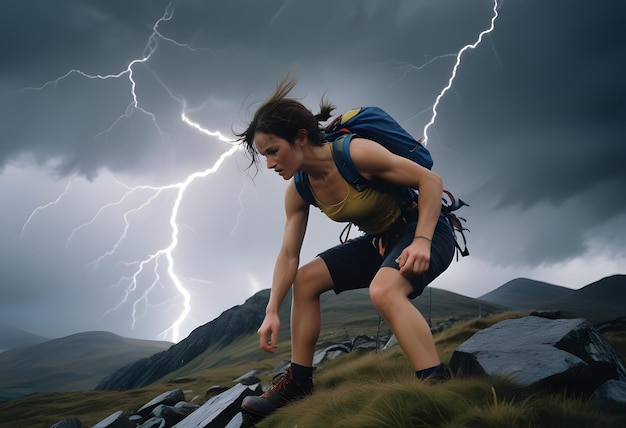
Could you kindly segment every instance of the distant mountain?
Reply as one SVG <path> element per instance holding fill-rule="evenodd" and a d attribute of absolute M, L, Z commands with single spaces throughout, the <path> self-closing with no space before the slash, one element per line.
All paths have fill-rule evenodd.
<path fill-rule="evenodd" d="M 575 290 L 568 288 L 547 283 L 524 278 L 517 278 L 506 283 L 494 290 L 478 298 L 481 300 L 494 303 L 513 309 L 537 309 L 538 302 L 544 302 L 551 301 L 562 298 L 575 293 Z"/>
<path fill-rule="evenodd" d="M 31 346 L 40 343 L 44 342 L 51 339 L 31 333 L 10 325 L 0 325 L 0 353 L 14 348 Z"/>
<path fill-rule="evenodd" d="M 0 354 L 0 367 L 2 371 L 0 377 L 0 402 L 33 392 L 56 391 L 75 391 L 93 389 L 99 380 L 115 371 L 124 365 L 164 350 L 173 345 L 168 342 L 152 341 L 124 338 L 108 332 L 87 332 L 51 340 L 28 347 L 12 349 Z"/>
<path fill-rule="evenodd" d="M 522 310 L 553 310 L 560 310 L 565 317 L 582 317 L 595 324 L 615 319 L 626 315 L 626 275 L 615 275 L 602 279 L 577 290 L 570 289 L 527 279 L 516 279 L 505 284 L 495 290 L 480 297 L 481 300 L 501 305 L 509 309 Z"/>

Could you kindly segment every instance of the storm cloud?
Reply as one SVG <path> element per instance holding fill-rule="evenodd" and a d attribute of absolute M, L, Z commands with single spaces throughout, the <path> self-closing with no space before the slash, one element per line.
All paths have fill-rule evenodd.
<path fill-rule="evenodd" d="M 418 138 L 433 115 L 433 104 L 450 79 L 459 51 L 489 28 L 496 3 L 490 0 L 298 1 L 280 0 L 178 1 L 15 0 L 2 2 L 0 89 L 0 194 L 5 202 L 1 253 L 3 318 L 39 334 L 60 335 L 88 329 L 110 330 L 126 336 L 155 338 L 181 314 L 181 298 L 168 277 L 166 259 L 147 265 L 133 283 L 142 262 L 171 242 L 170 212 L 188 174 L 210 168 L 230 144 L 198 131 L 182 117 L 234 140 L 233 133 L 244 129 L 255 108 L 288 72 L 300 78 L 294 94 L 315 112 L 323 95 L 337 106 L 337 113 L 359 105 L 381 105 Z M 436 121 L 428 130 L 428 144 L 446 188 L 470 204 L 461 215 L 468 219 L 470 256 L 455 263 L 434 286 L 477 296 L 520 274 L 575 287 L 622 270 L 626 259 L 626 202 L 622 196 L 626 177 L 626 86 L 622 74 L 626 57 L 625 4 L 616 0 L 500 1 L 494 27 L 476 48 L 463 51 L 452 86 L 439 101 Z M 181 327 L 186 332 L 269 285 L 282 231 L 282 180 L 267 172 L 246 169 L 250 160 L 237 151 L 212 175 L 194 181 L 185 189 L 177 219 L 180 229 L 174 256 L 177 271 L 191 294 L 191 314 Z M 336 242 L 341 227 L 313 213 L 302 261 Z"/>

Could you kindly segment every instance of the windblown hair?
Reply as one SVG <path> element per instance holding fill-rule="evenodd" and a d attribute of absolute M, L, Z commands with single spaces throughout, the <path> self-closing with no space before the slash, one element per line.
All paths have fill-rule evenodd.
<path fill-rule="evenodd" d="M 287 96 L 297 82 L 297 78 L 284 78 L 278 84 L 273 94 L 257 109 L 251 122 L 245 131 L 235 134 L 244 146 L 251 159 L 250 166 L 257 165 L 259 155 L 254 143 L 254 136 L 256 132 L 276 135 L 293 145 L 300 130 L 305 129 L 308 135 L 309 143 L 316 145 L 322 145 L 324 141 L 320 123 L 329 119 L 335 106 L 329 103 L 322 98 L 320 102 L 320 112 L 316 116 L 300 102 Z"/>

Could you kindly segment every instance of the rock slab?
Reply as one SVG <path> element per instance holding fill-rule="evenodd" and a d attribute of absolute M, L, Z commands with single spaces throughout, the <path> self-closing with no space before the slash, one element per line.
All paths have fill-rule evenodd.
<path fill-rule="evenodd" d="M 506 320 L 478 332 L 456 349 L 450 361 L 450 368 L 456 376 L 505 376 L 522 385 L 550 389 L 565 389 L 571 392 L 584 393 L 587 397 L 609 380 L 626 381 L 626 369 L 620 356 L 603 336 L 589 323 L 583 319 L 549 319 L 533 316 Z"/>

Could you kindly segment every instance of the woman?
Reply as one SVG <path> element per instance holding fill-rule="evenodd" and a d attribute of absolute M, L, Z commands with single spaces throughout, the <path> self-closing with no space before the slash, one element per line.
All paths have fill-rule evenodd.
<path fill-rule="evenodd" d="M 257 163 L 260 155 L 266 159 L 267 167 L 289 181 L 285 196 L 286 221 L 282 245 L 277 258 L 265 318 L 258 331 L 261 348 L 268 352 L 276 352 L 279 329 L 279 306 L 293 286 L 291 322 L 292 360 L 282 381 L 260 397 L 246 397 L 242 405 L 243 411 L 263 417 L 285 404 L 308 394 L 312 391 L 313 356 L 320 329 L 320 295 L 329 290 L 339 293 L 345 290 L 368 287 L 372 303 L 389 325 L 420 379 L 445 377 L 445 370 L 439 359 L 428 323 L 409 299 L 420 295 L 425 287 L 448 267 L 454 255 L 455 247 L 453 232 L 441 212 L 443 187 L 441 178 L 435 173 L 407 159 L 393 154 L 377 142 L 355 137 L 350 144 L 350 156 L 362 176 L 368 179 L 377 178 L 394 184 L 416 188 L 419 192 L 418 209 L 402 211 L 396 194 L 367 189 L 359 193 L 342 178 L 333 160 L 330 144 L 324 140 L 319 123 L 328 120 L 334 107 L 322 99 L 320 114 L 314 115 L 298 101 L 286 97 L 296 84 L 294 79 L 280 82 L 275 92 L 256 112 L 248 128 L 237 136 L 251 156 L 253 164 Z M 308 220 L 309 206 L 298 193 L 292 178 L 297 170 L 308 174 L 310 186 L 320 209 L 333 220 L 354 222 L 365 234 L 323 252 L 302 267 L 299 258 Z M 381 240 L 387 244 L 381 252 L 373 243 Z"/>

